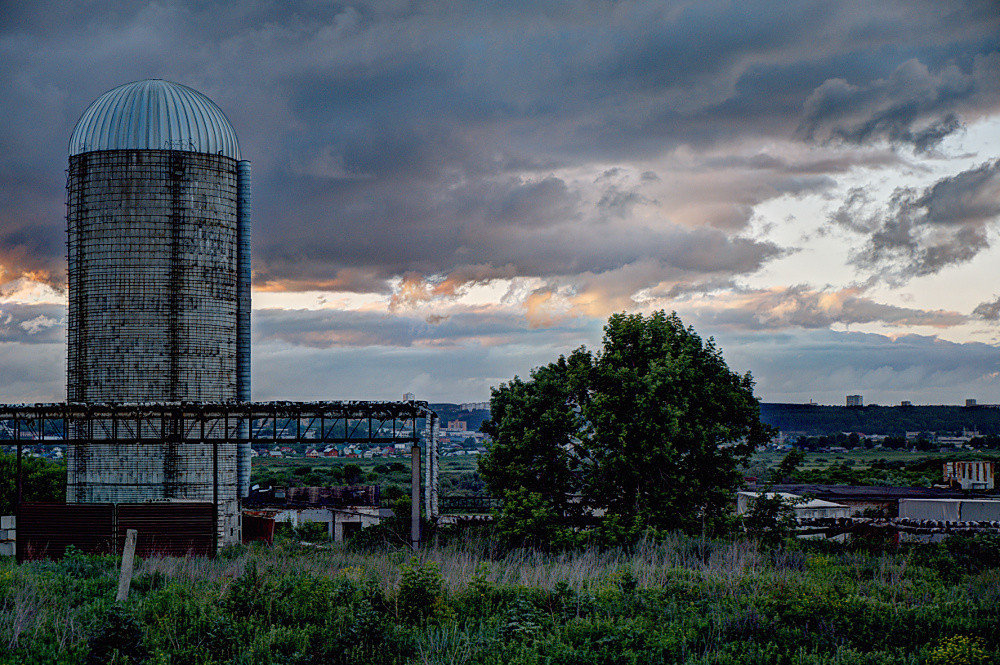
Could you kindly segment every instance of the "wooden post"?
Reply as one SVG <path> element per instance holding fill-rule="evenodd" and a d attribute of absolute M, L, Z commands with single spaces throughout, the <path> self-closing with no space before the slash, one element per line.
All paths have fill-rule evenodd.
<path fill-rule="evenodd" d="M 137 530 L 133 529 L 128 529 L 126 533 L 126 539 L 123 551 L 119 584 L 115 602 L 122 602 L 126 600 L 129 592 L 132 575 L 137 535 Z"/>
<path fill-rule="evenodd" d="M 411 544 L 413 549 L 417 550 L 419 546 L 421 536 L 420 532 L 421 498 L 420 483 L 421 485 L 421 450 L 418 443 L 414 443 L 411 453 Z"/>

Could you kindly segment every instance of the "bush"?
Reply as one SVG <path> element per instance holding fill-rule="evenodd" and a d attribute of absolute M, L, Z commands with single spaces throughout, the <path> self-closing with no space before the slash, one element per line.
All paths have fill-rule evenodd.
<path fill-rule="evenodd" d="M 123 665 L 146 662 L 149 654 L 142 642 L 142 627 L 133 614 L 122 606 L 112 605 L 103 612 L 92 627 L 92 633 L 88 642 L 89 652 L 87 658 L 88 665 L 104 665 L 115 663 Z"/>
<path fill-rule="evenodd" d="M 936 646 L 930 651 L 926 662 L 930 665 L 979 665 L 989 662 L 988 654 L 980 647 L 980 640 L 962 636 L 954 636 L 940 640 Z"/>
<path fill-rule="evenodd" d="M 397 594 L 397 610 L 399 617 L 411 623 L 422 623 L 444 612 L 443 599 L 443 579 L 437 564 L 429 562 L 421 563 L 417 557 L 413 558 L 401 568 L 401 578 Z"/>

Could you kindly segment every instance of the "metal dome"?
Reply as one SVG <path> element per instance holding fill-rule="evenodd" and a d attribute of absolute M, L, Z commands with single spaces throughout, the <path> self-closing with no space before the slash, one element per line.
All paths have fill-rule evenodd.
<path fill-rule="evenodd" d="M 158 79 L 151 79 L 124 84 L 103 94 L 83 113 L 70 138 L 69 156 L 92 151 L 134 149 L 165 149 L 223 155 L 236 159 L 240 158 L 236 133 L 223 112 L 208 97 L 186 86 Z"/>

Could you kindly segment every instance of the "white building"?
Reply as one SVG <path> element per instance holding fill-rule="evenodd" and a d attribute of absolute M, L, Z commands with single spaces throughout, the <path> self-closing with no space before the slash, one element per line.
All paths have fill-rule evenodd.
<path fill-rule="evenodd" d="M 780 497 L 783 503 L 793 511 L 796 519 L 835 518 L 852 516 L 853 509 L 849 506 L 819 499 L 806 499 L 799 495 L 782 492 L 763 493 L 746 491 L 739 491 L 737 495 L 737 515 L 742 515 L 751 509 L 754 501 L 763 496 L 770 498 Z"/>

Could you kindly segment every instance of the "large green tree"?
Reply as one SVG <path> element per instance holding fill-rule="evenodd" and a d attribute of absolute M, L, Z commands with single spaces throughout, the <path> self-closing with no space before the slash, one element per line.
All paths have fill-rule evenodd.
<path fill-rule="evenodd" d="M 738 467 L 756 447 L 771 436 L 770 428 L 762 424 L 750 374 L 740 375 L 730 370 L 712 339 L 705 341 L 675 315 L 660 311 L 649 316 L 616 314 L 607 321 L 601 350 L 594 355 L 581 348 L 571 356 L 534 371 L 527 382 L 516 378 L 492 391 L 491 418 L 482 428 L 495 440 L 479 467 L 488 488 L 497 496 L 528 492 L 542 500 L 542 505 L 564 514 L 583 505 L 607 516 L 603 530 L 616 539 L 634 538 L 648 528 L 714 531 L 727 521 L 729 503 L 740 480 Z"/>
<path fill-rule="evenodd" d="M 491 418 L 483 423 L 482 430 L 491 436 L 494 442 L 487 454 L 480 458 L 479 469 L 487 487 L 494 496 L 504 497 L 509 491 L 537 495 L 537 503 L 563 516 L 579 509 L 578 496 L 580 491 L 581 437 L 586 437 L 586 425 L 583 414 L 589 398 L 589 379 L 593 366 L 591 354 L 582 348 L 573 352 L 568 358 L 560 356 L 557 361 L 533 370 L 528 382 L 517 377 L 492 391 Z"/>

